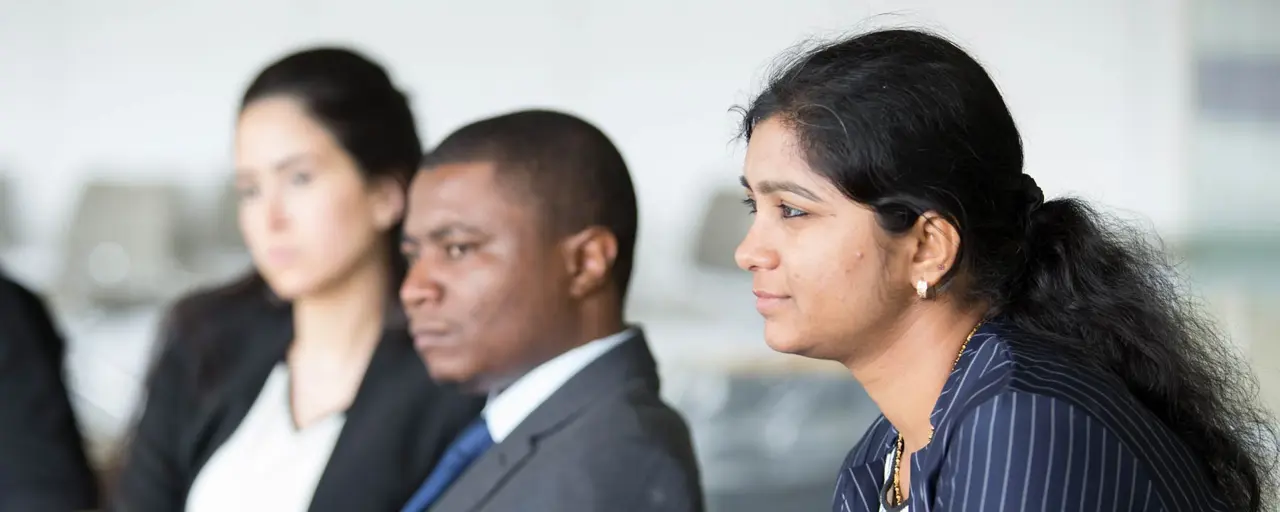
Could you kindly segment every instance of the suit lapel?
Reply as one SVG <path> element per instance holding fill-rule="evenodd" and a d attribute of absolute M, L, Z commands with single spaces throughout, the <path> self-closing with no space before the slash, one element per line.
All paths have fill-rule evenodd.
<path fill-rule="evenodd" d="M 316 489 L 309 512 L 333 512 L 374 509 L 386 505 L 380 502 L 370 503 L 369 499 L 396 495 L 415 482 L 400 481 L 416 476 L 411 459 L 416 447 L 412 444 L 399 447 L 395 454 L 380 448 L 386 444 L 372 441 L 380 437 L 401 435 L 385 430 L 397 426 L 395 421 L 387 417 L 405 413 L 399 403 L 389 403 L 407 395 L 418 399 L 429 386 L 424 367 L 405 336 L 386 332 L 377 346 L 355 397 L 347 413 L 346 421 Z M 376 474 L 378 481 L 369 480 Z M 364 489 L 356 493 L 352 489 Z"/>
<path fill-rule="evenodd" d="M 195 417 L 193 428 L 187 430 L 192 437 L 182 444 L 189 447 L 190 475 L 192 481 L 214 453 L 234 433 L 256 400 L 273 367 L 283 359 L 292 336 L 292 326 L 286 316 L 276 321 L 253 325 L 248 329 L 231 329 L 210 337 L 204 364 L 220 368 L 224 373 L 210 375 L 208 379 L 197 386 L 209 395 L 199 400 L 200 408 Z"/>
<path fill-rule="evenodd" d="M 656 365 L 642 333 L 637 330 L 637 334 L 601 356 L 578 372 L 529 415 L 503 442 L 494 446 L 461 475 L 449 488 L 431 510 L 444 512 L 473 511 L 481 509 L 536 453 L 538 439 L 552 434 L 577 417 L 594 401 L 614 395 L 638 381 L 651 388 L 656 393 L 658 389 Z"/>
<path fill-rule="evenodd" d="M 470 512 L 478 510 L 521 468 L 536 451 L 532 438 L 526 436 L 518 437 L 513 435 L 493 447 L 464 472 L 445 492 L 431 509 L 433 511 L 459 512 L 464 511 Z"/>

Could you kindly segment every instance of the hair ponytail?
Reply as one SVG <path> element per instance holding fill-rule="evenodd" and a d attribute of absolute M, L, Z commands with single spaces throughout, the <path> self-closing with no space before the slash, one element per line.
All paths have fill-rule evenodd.
<path fill-rule="evenodd" d="M 1163 249 L 1148 240 L 1145 231 L 1103 214 L 1079 199 L 1056 199 L 1034 209 L 1029 220 L 1025 246 L 1026 266 L 1004 302 L 1001 318 L 1029 337 L 1054 343 L 1058 349 L 1121 378 L 1133 394 L 1200 455 L 1220 487 L 1228 496 L 1251 497 L 1250 510 L 1258 510 L 1265 496 L 1275 492 L 1273 483 L 1274 459 L 1264 452 L 1276 449 L 1278 438 L 1276 428 L 1264 410 L 1258 407 L 1258 386 L 1234 347 L 1206 316 Z"/>

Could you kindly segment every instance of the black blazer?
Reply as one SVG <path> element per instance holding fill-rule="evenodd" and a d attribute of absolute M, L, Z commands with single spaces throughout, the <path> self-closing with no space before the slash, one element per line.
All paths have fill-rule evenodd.
<path fill-rule="evenodd" d="M 117 512 L 171 512 L 184 510 L 188 491 L 201 468 L 235 430 L 253 404 L 273 367 L 284 358 L 293 333 L 289 313 L 269 314 L 270 305 L 254 300 L 226 302 L 214 313 L 214 308 L 194 306 L 198 300 L 187 300 L 176 306 L 160 341 L 164 346 L 148 381 L 146 405 L 124 459 L 117 486 L 110 500 Z M 388 329 L 376 348 L 332 454 L 318 484 L 310 506 L 310 512 L 398 511 L 422 482 L 454 436 L 478 414 L 484 402 L 433 383 L 404 329 Z M 171 320 L 204 316 L 203 325 Z"/>
<path fill-rule="evenodd" d="M 96 508 L 98 499 L 97 483 L 86 458 L 81 437 L 62 376 L 64 344 L 42 301 L 28 290 L 0 274 L 0 391 L 0 498 L 0 511 L 63 512 Z"/>

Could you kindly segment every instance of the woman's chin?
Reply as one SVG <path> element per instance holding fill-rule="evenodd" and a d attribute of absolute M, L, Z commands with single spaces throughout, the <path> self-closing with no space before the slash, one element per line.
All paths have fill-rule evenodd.
<path fill-rule="evenodd" d="M 300 279 L 294 276 L 264 276 L 266 282 L 271 291 L 276 298 L 284 302 L 292 302 L 298 298 L 311 294 L 316 289 L 311 279 Z"/>
<path fill-rule="evenodd" d="M 766 345 L 773 350 L 780 353 L 799 355 L 804 355 L 811 348 L 804 343 L 804 338 L 800 336 L 792 329 L 785 328 L 785 326 L 776 325 L 771 322 L 766 322 L 764 333 Z"/>

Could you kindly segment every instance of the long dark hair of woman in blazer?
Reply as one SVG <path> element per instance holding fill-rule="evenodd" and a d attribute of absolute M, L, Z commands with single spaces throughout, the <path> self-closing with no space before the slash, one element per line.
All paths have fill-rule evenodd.
<path fill-rule="evenodd" d="M 1190 297 L 1162 251 L 1149 245 L 1143 232 L 1110 219 L 1076 198 L 1046 201 L 1034 179 L 1024 173 L 1020 134 L 996 85 L 974 58 L 944 38 L 913 30 L 885 30 L 850 37 L 800 53 L 779 70 L 745 110 L 743 131 L 748 143 L 743 182 L 754 220 L 735 257 L 751 273 L 768 344 L 775 350 L 843 362 L 883 412 L 851 452 L 839 472 L 833 510 L 1025 510 L 1262 511 L 1274 495 L 1275 426 L 1257 399 L 1257 385 L 1244 364 Z"/>
<path fill-rule="evenodd" d="M 187 508 L 193 486 L 243 425 L 258 421 L 258 408 L 280 407 L 298 433 L 319 428 L 337 414 L 344 419 L 334 441 L 330 438 L 313 491 L 305 484 L 289 491 L 311 511 L 397 511 L 431 470 L 440 454 L 460 429 L 477 414 L 482 403 L 432 383 L 414 350 L 395 294 L 407 268 L 397 248 L 407 184 L 423 152 L 408 103 L 380 66 L 350 50 L 321 47 L 289 55 L 263 70 L 244 93 L 236 127 L 235 148 L 240 227 L 256 269 L 240 282 L 192 295 L 176 303 L 163 326 L 160 353 L 148 380 L 146 404 L 124 455 L 123 466 L 110 501 L 119 512 L 170 512 Z M 211 496 L 238 494 L 261 480 L 283 487 L 296 475 L 264 473 L 250 461 L 221 470 Z M 263 397 L 274 381 L 283 398 Z M 272 500 L 245 505 L 271 508 Z"/>

